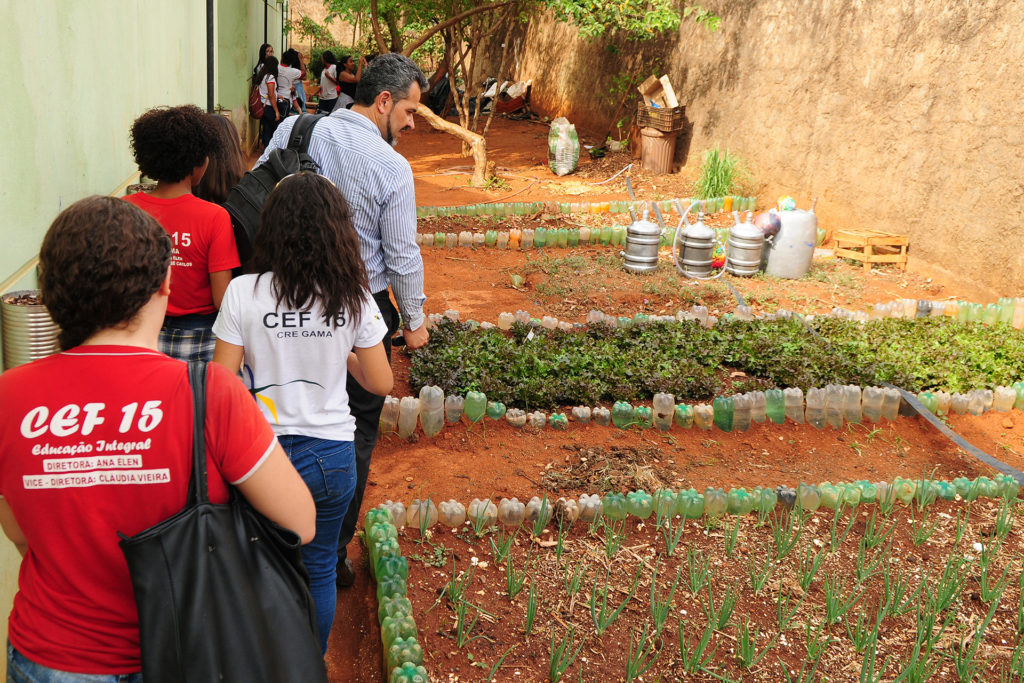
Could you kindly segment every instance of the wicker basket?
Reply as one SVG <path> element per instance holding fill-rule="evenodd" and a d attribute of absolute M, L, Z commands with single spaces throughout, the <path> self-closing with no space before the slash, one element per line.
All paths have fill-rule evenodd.
<path fill-rule="evenodd" d="M 661 108 L 651 107 L 643 102 L 638 102 L 637 123 L 641 127 L 650 127 L 665 132 L 673 132 L 683 129 L 684 123 L 685 105 L 672 108 Z"/>

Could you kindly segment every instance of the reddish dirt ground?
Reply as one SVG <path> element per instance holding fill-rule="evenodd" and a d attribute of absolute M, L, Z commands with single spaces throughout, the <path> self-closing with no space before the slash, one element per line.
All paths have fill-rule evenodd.
<path fill-rule="evenodd" d="M 429 495 L 434 501 L 455 498 L 466 504 L 474 497 L 516 496 L 523 500 L 544 493 L 543 473 L 580 456 L 578 448 L 654 448 L 660 455 L 647 465 L 659 480 L 672 487 L 746 486 L 919 476 L 927 474 L 946 479 L 994 472 L 964 453 L 918 418 L 901 418 L 894 424 L 882 423 L 874 434 L 864 426 L 818 431 L 807 425 L 755 425 L 746 434 L 673 429 L 670 433 L 627 431 L 571 423 L 568 431 L 532 433 L 489 421 L 469 429 L 464 425 L 448 426 L 437 438 L 407 442 L 384 436 L 376 449 L 362 512 L 388 499 L 409 501 Z M 663 267 L 657 274 L 640 278 L 625 274 L 614 261 L 613 247 L 593 247 L 513 253 L 489 248 L 423 248 L 428 314 L 458 309 L 463 320 L 496 321 L 499 312 L 525 309 L 535 317 L 551 314 L 570 321 L 583 321 L 589 308 L 623 314 L 641 311 L 671 313 L 699 302 L 723 313 L 734 306 L 723 284 L 694 283 L 676 277 L 667 248 L 662 253 Z M 595 161 L 583 157 L 579 173 L 557 180 L 546 166 L 546 125 L 496 120 L 489 138 L 490 153 L 505 186 L 489 190 L 468 188 L 468 173 L 451 173 L 450 168 L 468 166 L 456 139 L 421 126 L 403 136 L 398 148 L 412 163 L 419 205 L 451 205 L 489 201 L 508 201 L 626 199 L 622 177 L 598 188 L 586 183 L 607 178 L 631 161 L 626 153 Z M 866 275 L 859 264 L 820 260 L 810 278 L 794 281 L 755 279 L 732 280 L 758 312 L 786 308 L 807 313 L 826 312 L 836 305 L 865 311 L 874 303 L 900 298 L 941 299 L 971 297 L 970 292 L 886 267 Z M 349 547 L 358 570 L 355 586 L 339 591 L 338 610 L 327 653 L 331 681 L 381 681 L 381 647 L 376 615 L 377 602 L 361 546 Z M 1024 467 L 1024 418 L 1018 413 L 949 417 L 950 426 L 978 446 L 1017 467 Z M 676 175 L 658 177 L 637 170 L 632 183 L 640 198 L 656 199 L 690 195 L 692 180 Z M 493 223 L 467 219 L 423 219 L 420 231 L 481 230 Z M 409 395 L 408 359 L 403 349 L 395 350 L 396 396 Z M 499 228 L 532 222 L 556 227 L 566 219 L 522 218 L 504 219 Z M 579 219 L 591 225 L 610 219 L 623 224 L 622 216 L 589 216 Z M 525 274 L 525 283 L 516 290 L 509 281 L 512 273 Z M 435 656 L 434 680 L 449 680 Z M 731 224 L 731 217 L 716 217 L 719 224 Z M 565 496 L 585 492 L 570 487 Z"/>

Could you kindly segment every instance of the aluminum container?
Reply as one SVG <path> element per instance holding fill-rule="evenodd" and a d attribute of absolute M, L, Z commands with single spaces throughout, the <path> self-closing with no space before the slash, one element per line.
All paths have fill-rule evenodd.
<path fill-rule="evenodd" d="M 0 310 L 3 326 L 3 360 L 5 369 L 9 369 L 55 353 L 59 350 L 57 339 L 59 328 L 52 320 L 45 306 L 38 304 L 13 303 L 19 298 L 25 296 L 39 296 L 39 290 L 19 290 L 6 293 L 0 301 Z"/>

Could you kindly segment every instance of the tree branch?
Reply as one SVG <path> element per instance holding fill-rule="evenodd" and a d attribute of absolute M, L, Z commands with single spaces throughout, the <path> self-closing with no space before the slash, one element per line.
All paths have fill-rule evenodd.
<path fill-rule="evenodd" d="M 479 13 L 489 11 L 513 4 L 519 0 L 497 0 L 497 1 L 471 8 L 454 16 L 447 20 L 430 28 L 418 37 L 403 50 L 403 54 L 409 56 L 414 51 L 438 32 L 458 23 L 466 18 Z M 371 0 L 371 8 L 372 12 L 376 12 L 376 0 Z"/>
<path fill-rule="evenodd" d="M 483 187 L 486 183 L 486 141 L 482 136 L 437 116 L 426 105 L 420 104 L 417 109 L 417 113 L 425 119 L 434 128 L 456 136 L 469 147 L 474 159 L 474 171 L 471 184 L 476 187 Z"/>
<path fill-rule="evenodd" d="M 371 20 L 375 41 L 381 54 L 384 54 L 388 52 L 383 36 L 379 21 L 378 12 L 378 0 L 370 0 Z"/>

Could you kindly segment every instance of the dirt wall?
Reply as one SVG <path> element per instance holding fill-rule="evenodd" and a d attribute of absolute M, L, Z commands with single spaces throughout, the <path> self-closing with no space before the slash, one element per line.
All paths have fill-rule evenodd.
<path fill-rule="evenodd" d="M 690 167 L 699 165 L 701 152 L 717 143 L 747 158 L 756 174 L 762 201 L 790 193 L 803 208 L 816 196 L 820 223 L 827 228 L 871 228 L 910 235 L 911 267 L 975 285 L 980 296 L 1024 293 L 1024 114 L 1019 91 L 1024 79 L 1024 42 L 1013 38 L 1024 22 L 1024 3 L 989 0 L 968 3 L 928 0 L 906 3 L 895 0 L 721 0 L 704 4 L 722 17 L 722 28 L 714 34 L 686 20 L 676 35 L 645 43 L 585 41 L 571 27 L 544 16 L 535 17 L 517 41 L 516 76 L 534 81 L 533 108 L 552 116 L 563 115 L 596 133 L 607 129 L 617 102 L 608 93 L 619 70 L 658 63 L 669 74 L 686 112 L 689 127 L 680 140 L 676 158 Z"/>

